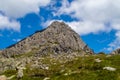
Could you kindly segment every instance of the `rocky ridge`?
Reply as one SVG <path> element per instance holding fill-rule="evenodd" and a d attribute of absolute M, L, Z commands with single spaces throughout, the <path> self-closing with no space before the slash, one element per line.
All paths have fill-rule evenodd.
<path fill-rule="evenodd" d="M 16 44 L 10 46 L 4 50 L 0 53 L 0 73 L 3 73 L 8 70 L 18 71 L 16 76 L 18 77 L 22 77 L 24 75 L 23 72 L 24 69 L 35 69 L 35 68 L 44 70 L 49 69 L 50 64 L 52 64 L 54 65 L 58 63 L 65 63 L 73 60 L 78 58 L 76 57 L 80 57 L 83 56 L 88 55 L 91 53 L 93 53 L 91 49 L 83 42 L 77 33 L 72 30 L 69 26 L 62 22 L 57 22 L 55 21 L 47 28 L 41 31 L 38 31 L 34 34 L 22 40 Z M 55 60 L 55 64 L 54 62 Z M 46 63 L 47 62 L 49 63 Z"/>
<path fill-rule="evenodd" d="M 51 53 L 56 54 L 67 53 L 69 54 L 75 52 L 80 52 L 78 51 L 83 50 L 89 53 L 93 53 L 91 49 L 82 41 L 78 34 L 74 31 L 67 25 L 63 22 L 59 22 L 57 21 L 53 22 L 50 26 L 47 27 L 49 28 L 43 29 L 45 30 L 34 32 L 36 33 L 26 38 L 15 44 L 10 46 L 4 50 L 2 52 L 2 56 L 5 57 L 13 57 L 17 55 L 22 54 L 28 53 L 32 51 L 34 51 L 35 55 L 35 56 L 39 56 L 44 55 Z"/>

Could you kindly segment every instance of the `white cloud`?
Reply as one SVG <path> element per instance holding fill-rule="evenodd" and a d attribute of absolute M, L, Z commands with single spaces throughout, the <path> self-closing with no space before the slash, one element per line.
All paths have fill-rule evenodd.
<path fill-rule="evenodd" d="M 57 11 L 59 12 L 55 14 L 57 15 L 66 14 L 72 16 L 70 17 L 76 18 L 79 20 L 75 22 L 69 22 L 69 24 L 72 24 L 73 30 L 76 26 L 77 29 L 74 29 L 80 34 L 88 34 L 92 32 L 93 33 L 95 33 L 101 31 L 105 31 L 105 28 L 108 32 L 109 31 L 113 29 L 117 30 L 120 29 L 119 24 L 120 26 L 120 7 L 119 3 L 120 5 L 120 0 L 114 0 L 116 1 L 110 0 L 75 0 L 70 3 L 69 4 L 68 0 L 63 0 L 62 7 Z M 111 24 L 110 26 L 106 26 L 105 23 L 109 23 Z M 82 26 L 82 30 L 81 28 Z M 113 26 L 114 25 L 116 26 Z"/>
<path fill-rule="evenodd" d="M 4 16 L 0 14 L 0 30 L 4 30 L 4 29 L 18 31 L 19 33 L 20 29 L 20 23 L 15 20 L 10 19 L 6 16 Z"/>
<path fill-rule="evenodd" d="M 11 30 L 11 29 L 15 31 L 20 31 L 20 26 L 21 28 L 20 23 L 15 19 L 21 18 L 30 13 L 34 13 L 38 14 L 40 10 L 40 6 L 41 7 L 48 5 L 50 2 L 50 0 L 0 0 L 0 12 L 1 12 L 6 16 L 4 16 L 0 14 L 0 30 L 3 29 L 1 30 L 8 29 L 6 30 Z"/>
<path fill-rule="evenodd" d="M 77 21 L 70 22 L 66 22 L 62 20 L 47 20 L 46 22 L 42 23 L 42 25 L 44 28 L 48 26 L 53 22 L 55 21 L 64 22 L 67 24 L 74 30 L 81 35 L 85 35 L 90 33 L 94 33 L 93 32 L 97 34 L 99 31 L 106 31 L 107 33 L 106 28 L 108 27 L 106 27 L 101 23 L 95 23 L 95 24 L 90 21 L 83 22 Z M 79 27 L 79 28 L 78 29 L 78 27 Z M 94 28 L 93 29 L 93 27 L 94 27 Z"/>
<path fill-rule="evenodd" d="M 39 8 L 43 6 L 45 6 L 49 4 L 50 2 L 50 0 L 0 0 L 0 11 L 1 11 L 6 15 L 9 17 L 18 18 L 20 18 L 24 16 L 29 13 L 33 13 L 31 12 L 36 13 L 37 13 L 41 10 Z"/>
<path fill-rule="evenodd" d="M 41 24 L 43 27 L 44 28 L 48 27 L 52 22 L 56 21 L 63 22 L 63 20 L 57 20 L 53 19 L 55 20 L 48 20 L 45 22 L 44 22 Z"/>
<path fill-rule="evenodd" d="M 120 5 L 120 0 L 74 0 L 70 3 L 69 4 L 68 0 L 63 0 L 62 5 L 62 6 L 58 11 L 56 14 L 56 15 L 60 15 L 65 14 L 69 15 L 73 18 L 75 18 L 79 21 L 76 21 L 68 22 L 69 26 L 70 24 L 71 26 L 75 31 L 81 35 L 85 35 L 91 33 L 99 33 L 101 31 L 106 32 L 106 31 L 108 32 L 112 30 L 116 30 L 116 39 L 108 45 L 110 47 L 106 49 L 112 50 L 117 48 L 120 47 L 120 33 L 119 35 L 120 29 L 120 7 L 119 3 Z M 108 23 L 110 24 L 107 24 Z"/>
<path fill-rule="evenodd" d="M 118 48 L 120 48 L 120 31 L 117 31 L 115 35 L 116 37 L 116 39 L 108 45 L 108 48 L 105 48 L 109 51 L 112 51 Z"/>
<path fill-rule="evenodd" d="M 106 27 L 101 23 L 94 23 L 90 21 L 82 21 L 84 22 L 80 21 L 75 21 L 73 22 L 67 22 L 68 26 L 69 24 L 71 28 L 81 35 L 85 35 L 91 33 L 97 33 L 101 31 L 105 31 L 106 29 Z M 79 27 L 79 28 L 78 29 L 78 27 Z"/>
<path fill-rule="evenodd" d="M 22 39 L 13 39 L 14 42 L 18 42 Z"/>
<path fill-rule="evenodd" d="M 112 23 L 112 25 L 111 25 L 113 29 L 118 30 L 120 30 L 120 22 L 114 22 L 116 23 Z"/>

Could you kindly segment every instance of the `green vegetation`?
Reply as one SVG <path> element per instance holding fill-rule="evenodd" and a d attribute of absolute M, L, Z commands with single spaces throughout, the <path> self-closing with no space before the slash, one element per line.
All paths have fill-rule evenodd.
<path fill-rule="evenodd" d="M 43 80 L 47 77 L 51 78 L 49 79 L 52 80 L 120 80 L 120 55 L 114 55 L 110 56 L 106 55 L 87 55 L 89 56 L 79 57 L 75 57 L 74 59 L 66 61 L 64 59 L 58 60 L 53 58 L 47 57 L 44 58 L 41 62 L 44 64 L 49 65 L 49 69 L 45 69 L 37 68 L 31 69 L 29 65 L 31 64 L 29 64 L 25 67 L 28 69 L 24 70 L 24 75 L 22 79 L 20 80 Z M 16 75 L 17 73 L 17 72 L 13 70 L 11 71 L 7 71 L 3 74 L 7 76 Z M 103 70 L 103 67 L 108 67 L 106 66 L 112 67 L 116 69 L 116 71 Z M 100 62 L 95 62 L 95 58 L 96 60 L 98 58 L 102 61 Z M 16 80 L 16 78 L 15 76 L 14 79 L 11 80 Z"/>
<path fill-rule="evenodd" d="M 97 53 L 99 54 L 104 55 L 107 53 L 101 52 Z"/>

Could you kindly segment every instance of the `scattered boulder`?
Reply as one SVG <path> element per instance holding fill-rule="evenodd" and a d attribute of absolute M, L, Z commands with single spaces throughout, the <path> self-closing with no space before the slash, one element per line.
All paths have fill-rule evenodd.
<path fill-rule="evenodd" d="M 42 80 L 50 80 L 50 78 L 48 77 L 46 77 Z"/>
<path fill-rule="evenodd" d="M 104 70 L 112 71 L 116 71 L 116 68 L 110 67 L 103 67 Z"/>
<path fill-rule="evenodd" d="M 48 70 L 50 68 L 45 64 L 41 64 L 40 67 L 41 69 Z"/>
<path fill-rule="evenodd" d="M 89 57 L 89 54 L 93 54 L 93 52 L 82 40 L 78 34 L 74 31 L 67 25 L 63 22 L 59 22 L 55 21 L 49 27 L 42 31 L 38 31 L 34 34 L 26 38 L 15 44 L 10 46 L 2 51 L 2 53 L 0 50 L 0 73 L 1 73 L 8 70 L 17 70 L 17 79 L 21 79 L 24 75 L 23 71 L 24 71 L 26 65 L 28 64 L 30 69 L 34 69 L 34 68 L 46 70 L 46 71 L 49 70 L 50 66 L 49 64 L 43 63 L 42 64 L 42 60 L 46 59 L 47 58 L 43 56 L 49 55 L 52 59 L 53 59 L 59 63 L 61 63 L 63 64 L 69 61 L 71 61 L 75 59 L 78 60 L 77 56 L 84 56 L 87 52 Z M 9 79 L 5 77 L 7 76 L 2 75 L 1 77 L 0 75 L 0 80 L 4 80 Z M 52 63 L 55 65 L 58 63 L 56 62 L 50 61 L 51 65 Z M 69 75 L 73 73 L 70 71 L 64 75 Z M 50 79 L 51 78 L 47 77 L 43 79 L 46 80 Z M 13 78 L 14 76 L 11 76 L 11 80 Z M 66 66 L 60 65 L 64 67 Z M 72 72 L 74 73 L 76 73 L 76 72 Z M 63 72 L 65 71 L 60 71 Z"/>
<path fill-rule="evenodd" d="M 102 60 L 101 61 L 98 57 L 96 60 L 95 58 L 95 62 L 96 62 L 100 63 Z"/>

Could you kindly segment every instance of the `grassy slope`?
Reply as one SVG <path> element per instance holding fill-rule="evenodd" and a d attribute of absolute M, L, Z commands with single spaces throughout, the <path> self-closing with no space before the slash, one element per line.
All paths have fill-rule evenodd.
<path fill-rule="evenodd" d="M 32 71 L 29 67 L 29 66 L 30 65 L 26 66 L 27 68 L 24 72 L 24 77 L 20 80 L 42 80 L 46 77 L 49 77 L 50 79 L 51 80 L 120 80 L 120 55 L 110 56 L 112 57 L 106 57 L 106 55 L 96 55 L 94 56 L 78 57 L 74 58 L 76 59 L 66 61 L 66 62 L 64 62 L 65 60 L 64 59 L 59 61 L 54 59 L 52 59 L 48 57 L 44 59 L 43 59 L 42 63 L 49 65 L 49 69 L 48 70 L 38 69 L 32 69 Z M 118 70 L 114 71 L 103 70 L 103 66 L 104 67 L 107 66 L 113 67 L 117 69 Z M 4 74 L 8 76 L 12 75 L 16 75 L 16 71 L 6 71 Z M 99 63 L 98 63 L 94 61 L 96 60 L 94 59 L 99 58 L 103 61 Z M 12 79 L 15 80 L 16 80 L 16 78 Z"/>

